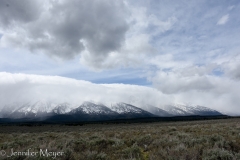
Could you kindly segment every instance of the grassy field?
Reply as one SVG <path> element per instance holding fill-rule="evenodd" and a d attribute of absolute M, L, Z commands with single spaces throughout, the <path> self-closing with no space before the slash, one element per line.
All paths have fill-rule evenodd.
<path fill-rule="evenodd" d="M 201 121 L 177 122 L 132 123 L 134 124 L 91 124 L 75 126 L 63 125 L 50 125 L 28 126 L 8 126 L 4 125 L 0 126 L 0 159 L 15 159 L 19 160 L 24 159 L 53 159 L 74 160 L 118 160 L 129 160 L 138 159 L 143 160 L 147 159 L 154 160 L 168 160 L 190 160 L 194 159 L 219 160 L 240 160 L 240 118 L 234 119 L 209 120 Z M 27 151 L 31 152 L 27 155 Z M 32 152 L 37 153 L 31 155 Z"/>

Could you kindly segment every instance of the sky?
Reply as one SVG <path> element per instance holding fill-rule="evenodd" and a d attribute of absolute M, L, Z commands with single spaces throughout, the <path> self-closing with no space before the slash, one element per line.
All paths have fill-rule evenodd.
<path fill-rule="evenodd" d="M 240 16 L 240 2 L 236 0 L 203 0 L 199 1 L 175 0 L 120 0 L 116 1 L 108 0 L 94 0 L 90 1 L 80 0 L 34 0 L 0 0 L 0 98 L 2 105 L 8 102 L 33 96 L 37 98 L 46 96 L 55 99 L 62 96 L 68 97 L 68 101 L 73 100 L 81 95 L 81 100 L 108 101 L 105 97 L 111 97 L 109 101 L 123 101 L 139 104 L 149 103 L 159 106 L 169 103 L 180 103 L 200 105 L 219 110 L 229 114 L 240 114 Z M 29 96 L 21 96 L 22 91 Z M 72 93 L 67 96 L 62 93 Z M 59 90 L 58 94 L 53 90 Z M 52 79 L 51 84 L 48 79 Z"/>

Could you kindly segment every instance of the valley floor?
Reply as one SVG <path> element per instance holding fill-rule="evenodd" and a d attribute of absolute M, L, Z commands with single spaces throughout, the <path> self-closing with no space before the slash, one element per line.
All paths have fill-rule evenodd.
<path fill-rule="evenodd" d="M 121 124 L 103 124 L 67 125 L 28 125 L 21 126 L 13 125 L 9 126 L 5 125 L 0 125 L 0 159 L 40 159 L 44 160 L 53 158 L 67 160 L 67 159 L 86 160 L 114 160 L 118 159 L 123 160 L 143 159 L 157 160 L 174 159 L 179 160 L 204 159 L 213 160 L 218 159 L 231 160 L 240 159 L 240 118 L 232 118 L 230 119 L 209 120 L 199 121 L 177 122 L 163 122 L 143 123 Z"/>

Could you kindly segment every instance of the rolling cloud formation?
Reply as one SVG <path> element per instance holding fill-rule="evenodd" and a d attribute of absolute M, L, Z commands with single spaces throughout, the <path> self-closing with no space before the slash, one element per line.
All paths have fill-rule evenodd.
<path fill-rule="evenodd" d="M 44 76 L 20 74 L 12 74 L 4 72 L 0 72 L 0 95 L 1 107 L 12 102 L 28 102 L 41 100 L 45 100 L 60 103 L 67 102 L 75 104 L 80 104 L 85 101 L 92 101 L 109 105 L 112 103 L 121 102 L 129 103 L 144 108 L 145 105 L 149 104 L 160 108 L 166 105 L 176 103 L 187 103 L 206 106 L 207 107 L 225 112 L 229 114 L 239 114 L 238 108 L 239 100 L 238 90 L 240 89 L 237 85 L 227 81 L 221 86 L 219 79 L 212 79 L 211 83 L 215 83 L 216 88 L 209 89 L 205 93 L 204 89 L 200 91 L 193 90 L 189 90 L 182 93 L 170 94 L 166 94 L 156 89 L 142 86 L 121 84 L 96 84 L 85 81 L 77 80 L 56 76 Z M 224 89 L 229 89 L 230 86 L 232 89 L 233 94 L 224 94 Z M 192 83 L 200 83 L 194 81 Z M 172 90 L 175 86 L 169 90 Z"/>

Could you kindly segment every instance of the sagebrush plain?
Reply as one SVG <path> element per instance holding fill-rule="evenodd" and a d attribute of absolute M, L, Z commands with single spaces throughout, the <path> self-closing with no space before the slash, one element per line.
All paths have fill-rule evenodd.
<path fill-rule="evenodd" d="M 13 125 L 0 125 L 0 150 L 10 154 L 12 149 L 16 151 L 26 151 L 29 149 L 36 152 L 40 149 L 56 152 L 61 151 L 65 154 L 54 158 L 64 160 L 124 160 L 176 160 L 199 160 L 203 159 L 208 160 L 236 160 L 240 159 L 240 118 L 230 118 L 232 119 L 209 120 L 178 122 L 164 122 L 120 124 L 92 124 L 70 125 Z M 0 155 L 0 159 L 10 159 L 27 160 L 34 159 L 53 159 L 53 157 L 39 156 L 21 156 L 23 155 L 8 157 Z"/>

